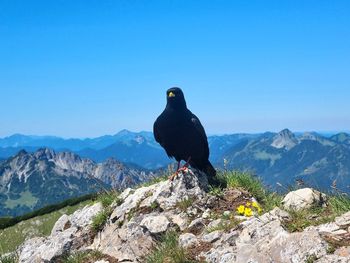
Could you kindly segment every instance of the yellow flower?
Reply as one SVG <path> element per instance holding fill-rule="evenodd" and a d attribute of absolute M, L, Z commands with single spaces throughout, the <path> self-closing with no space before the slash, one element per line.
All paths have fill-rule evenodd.
<path fill-rule="evenodd" d="M 251 205 L 250 201 L 249 203 L 248 201 L 246 204 L 247 207 L 250 207 Z"/>
<path fill-rule="evenodd" d="M 244 215 L 245 209 L 244 205 L 241 205 L 237 208 L 237 212 L 242 215 L 243 213 Z"/>
<path fill-rule="evenodd" d="M 248 217 L 252 216 L 253 212 L 252 214 L 252 209 L 247 207 L 246 209 L 245 207 L 244 214 L 247 218 Z"/>
<path fill-rule="evenodd" d="M 258 207 L 258 213 L 260 214 L 262 212 L 262 208 Z"/>
<path fill-rule="evenodd" d="M 252 205 L 253 207 L 258 209 L 259 208 L 259 204 L 257 202 L 253 202 Z"/>

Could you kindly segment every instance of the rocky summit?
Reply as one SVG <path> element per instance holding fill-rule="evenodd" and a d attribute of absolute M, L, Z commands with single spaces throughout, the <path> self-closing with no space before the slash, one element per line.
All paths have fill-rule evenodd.
<path fill-rule="evenodd" d="M 264 211 L 251 193 L 239 187 L 227 188 L 221 191 L 209 188 L 205 175 L 189 169 L 179 174 L 172 182 L 168 180 L 135 189 L 128 188 L 121 193 L 116 201 L 104 207 L 99 203 L 86 207 L 69 216 L 64 215 L 55 223 L 50 236 L 29 239 L 19 247 L 17 252 L 20 263 L 46 262 L 182 262 L 239 263 L 254 262 L 258 263 L 277 262 L 293 263 L 304 262 L 315 262 L 319 263 L 332 262 L 350 262 L 350 245 L 349 240 L 350 212 L 341 215 L 326 223 L 306 227 L 300 231 L 290 231 L 288 226 L 294 213 L 291 207 L 298 208 L 298 204 L 304 207 L 319 205 L 323 206 L 326 199 L 321 193 L 307 189 L 301 192 L 291 192 L 279 207 Z M 84 261 L 64 261 L 69 255 L 73 256 L 80 254 L 93 255 Z M 165 251 L 167 246 L 166 241 L 170 243 L 170 252 Z M 175 242 L 170 242 L 169 236 L 175 237 Z M 187 261 L 181 260 L 181 255 L 185 257 Z M 173 257 L 176 253 L 177 261 Z"/>

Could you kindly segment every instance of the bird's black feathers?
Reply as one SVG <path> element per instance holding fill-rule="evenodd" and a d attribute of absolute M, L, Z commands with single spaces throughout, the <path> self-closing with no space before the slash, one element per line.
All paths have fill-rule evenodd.
<path fill-rule="evenodd" d="M 154 123 L 153 130 L 155 139 L 165 150 L 169 157 L 173 157 L 178 161 L 184 160 L 189 162 L 191 166 L 205 172 L 209 177 L 209 182 L 217 173 L 209 161 L 209 150 L 207 138 L 205 131 L 197 116 L 195 115 L 187 108 L 185 99 L 182 90 L 178 88 L 171 88 L 166 92 L 167 100 L 167 104 L 164 110 Z"/>

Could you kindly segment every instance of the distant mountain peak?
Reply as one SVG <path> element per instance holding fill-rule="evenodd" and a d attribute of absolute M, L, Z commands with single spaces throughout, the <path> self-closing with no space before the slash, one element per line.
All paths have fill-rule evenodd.
<path fill-rule="evenodd" d="M 117 136 L 123 136 L 131 134 L 132 132 L 126 129 L 124 129 L 120 130 L 117 134 L 114 135 Z"/>
<path fill-rule="evenodd" d="M 334 141 L 342 143 L 346 143 L 350 144 L 350 134 L 343 132 L 333 135 L 330 139 Z"/>
<path fill-rule="evenodd" d="M 294 147 L 298 142 L 297 138 L 295 136 L 289 129 L 283 129 L 283 130 L 273 137 L 273 142 L 271 143 L 271 147 L 272 146 L 279 149 L 282 148 L 284 148 L 288 150 Z"/>

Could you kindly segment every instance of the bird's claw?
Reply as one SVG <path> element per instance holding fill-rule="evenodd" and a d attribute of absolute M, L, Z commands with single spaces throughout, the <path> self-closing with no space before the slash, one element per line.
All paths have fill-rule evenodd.
<path fill-rule="evenodd" d="M 172 181 L 174 180 L 176 176 L 179 176 L 177 175 L 181 172 L 185 172 L 186 174 L 189 170 L 187 166 L 184 166 L 180 168 L 168 178 L 170 179 L 168 180 Z"/>

